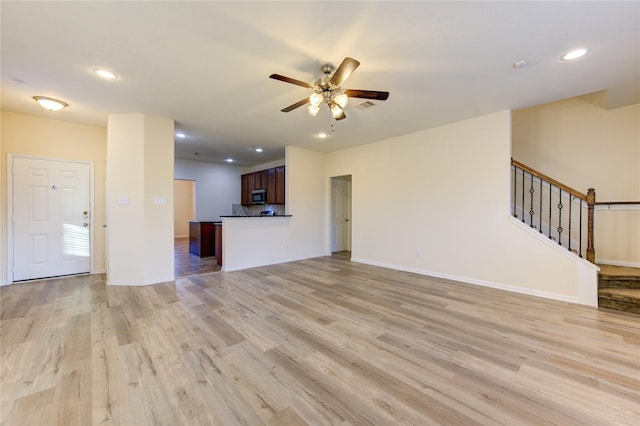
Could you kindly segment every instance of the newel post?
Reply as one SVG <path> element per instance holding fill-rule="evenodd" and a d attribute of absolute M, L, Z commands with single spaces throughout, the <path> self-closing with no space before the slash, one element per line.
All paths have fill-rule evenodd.
<path fill-rule="evenodd" d="M 595 264 L 594 234 L 594 209 L 596 198 L 595 189 L 589 187 L 586 198 L 588 209 L 587 236 L 587 240 L 586 259 L 591 262 Z"/>

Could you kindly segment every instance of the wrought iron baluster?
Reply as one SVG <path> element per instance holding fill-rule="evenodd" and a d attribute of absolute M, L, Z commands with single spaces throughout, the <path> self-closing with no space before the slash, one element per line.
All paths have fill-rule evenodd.
<path fill-rule="evenodd" d="M 552 233 L 551 229 L 552 223 L 552 186 L 550 182 L 549 184 L 549 211 L 548 232 L 548 238 L 552 240 Z"/>
<path fill-rule="evenodd" d="M 533 227 L 533 218 L 534 214 L 533 205 L 534 193 L 535 191 L 534 186 L 533 175 L 530 174 L 530 186 L 529 190 L 530 194 L 530 208 L 529 212 L 530 218 L 530 227 Z"/>
<path fill-rule="evenodd" d="M 539 204 L 539 232 L 542 233 L 542 213 L 543 205 L 542 201 L 543 195 L 543 180 L 539 178 L 540 184 Z"/>
<path fill-rule="evenodd" d="M 557 230 L 558 234 L 558 244 L 562 245 L 561 240 L 561 235 L 563 231 L 562 224 L 562 210 L 564 206 L 563 207 L 562 200 L 562 188 L 559 188 L 559 202 L 557 206 L 557 207 L 559 211 L 558 216 L 559 216 L 558 221 L 558 226 Z"/>
<path fill-rule="evenodd" d="M 521 209 L 523 214 L 522 215 L 522 222 L 525 223 L 524 213 L 525 201 L 525 176 L 525 172 L 523 168 L 522 173 L 522 200 Z"/>

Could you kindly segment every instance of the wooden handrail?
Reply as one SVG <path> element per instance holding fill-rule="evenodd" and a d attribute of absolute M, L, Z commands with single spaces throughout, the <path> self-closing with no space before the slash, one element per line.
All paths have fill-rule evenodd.
<path fill-rule="evenodd" d="M 511 159 L 511 163 L 524 170 L 532 175 L 551 183 L 556 186 L 560 188 L 564 191 L 566 191 L 577 197 L 583 199 L 581 200 L 587 201 L 587 195 L 556 180 L 538 171 L 515 160 Z"/>

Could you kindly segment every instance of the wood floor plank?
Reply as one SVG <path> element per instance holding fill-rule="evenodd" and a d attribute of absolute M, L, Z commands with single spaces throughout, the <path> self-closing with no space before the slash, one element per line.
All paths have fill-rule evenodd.
<path fill-rule="evenodd" d="M 228 273 L 219 272 L 182 276 L 173 282 L 141 287 L 106 286 L 104 276 L 93 275 L 29 282 L 0 288 L 0 426 L 43 425 L 137 425 L 397 425 L 453 424 L 552 425 L 640 425 L 640 316 L 598 309 L 356 263 L 337 255 Z M 193 267 L 190 256 L 183 256 L 184 271 Z"/>

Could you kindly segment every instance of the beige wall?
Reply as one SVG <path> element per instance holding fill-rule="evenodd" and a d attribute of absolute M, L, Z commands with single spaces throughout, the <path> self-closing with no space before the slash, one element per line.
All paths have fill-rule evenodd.
<path fill-rule="evenodd" d="M 326 185 L 328 194 L 330 177 L 350 174 L 352 178 L 352 260 L 538 295 L 589 304 L 595 304 L 596 270 L 592 265 L 558 250 L 544 238 L 521 227 L 510 215 L 510 154 L 511 142 L 510 111 L 505 111 L 333 153 L 327 154 Z"/>
<path fill-rule="evenodd" d="M 105 222 L 105 172 L 106 150 L 106 128 L 76 124 L 53 119 L 30 116 L 2 110 L 0 120 L 1 125 L 0 134 L 0 148 L 1 152 L 0 167 L 0 233 L 1 237 L 0 254 L 0 282 L 7 283 L 7 219 L 6 178 L 7 154 L 23 154 L 53 158 L 88 161 L 93 162 L 94 178 L 93 197 L 95 204 L 92 209 L 94 230 L 94 238 L 92 242 L 93 266 L 93 273 L 105 272 L 105 234 L 102 226 Z M 50 113 L 55 117 L 55 113 Z"/>
<path fill-rule="evenodd" d="M 640 104 L 611 110 L 605 110 L 580 98 L 566 100 L 513 112 L 513 158 L 586 194 L 587 188 L 595 188 L 598 201 L 640 201 Z M 594 215 L 596 262 L 640 267 L 640 206 L 615 206 L 610 208 L 598 206 Z"/>
<path fill-rule="evenodd" d="M 175 179 L 174 182 L 174 238 L 184 237 L 188 237 L 189 233 L 189 221 L 195 219 L 195 181 Z"/>
<path fill-rule="evenodd" d="M 144 114 L 108 114 L 106 212 L 108 220 L 107 283 L 121 285 L 144 285 L 174 280 L 173 196 L 174 162 L 173 120 Z"/>

